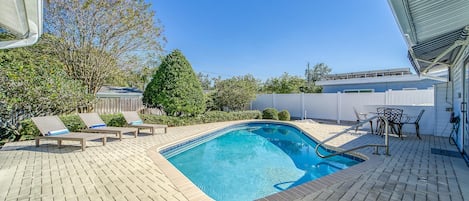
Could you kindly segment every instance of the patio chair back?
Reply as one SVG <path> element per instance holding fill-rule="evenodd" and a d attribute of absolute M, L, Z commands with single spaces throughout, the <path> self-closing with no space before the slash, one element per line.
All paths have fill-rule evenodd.
<path fill-rule="evenodd" d="M 361 120 L 360 117 L 360 116 L 358 112 L 355 107 L 353 107 L 354 113 L 358 122 L 359 121 Z"/>
<path fill-rule="evenodd" d="M 80 113 L 79 116 L 85 124 L 88 129 L 94 125 L 103 124 L 105 124 L 105 123 L 100 117 L 97 113 Z"/>
<path fill-rule="evenodd" d="M 392 123 L 400 123 L 402 118 L 403 112 L 403 110 L 402 109 L 394 108 L 386 108 L 384 114 L 388 121 Z"/>
<path fill-rule="evenodd" d="M 425 111 L 426 110 L 422 109 L 419 114 L 415 121 L 416 124 L 418 124 L 420 120 L 423 115 L 423 114 Z"/>
<path fill-rule="evenodd" d="M 59 118 L 58 116 L 46 116 L 42 117 L 36 117 L 30 118 L 39 130 L 41 134 L 41 135 L 45 136 L 49 131 L 52 131 L 66 129 L 66 127 L 63 123 Z"/>
<path fill-rule="evenodd" d="M 133 111 L 125 111 L 127 112 L 122 112 L 123 115 L 127 123 L 133 122 L 136 121 L 141 121 L 141 119 L 138 114 L 137 112 Z"/>

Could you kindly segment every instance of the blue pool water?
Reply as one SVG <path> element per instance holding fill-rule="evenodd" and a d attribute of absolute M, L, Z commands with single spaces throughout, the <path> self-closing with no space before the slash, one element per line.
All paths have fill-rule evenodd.
<path fill-rule="evenodd" d="M 315 147 L 317 143 L 306 136 L 296 128 L 282 124 L 264 123 L 250 123 L 230 127 L 188 142 L 160 151 L 170 162 L 203 191 L 215 200 L 226 201 L 254 200 L 304 183 L 349 167 L 363 161 L 354 157 L 338 156 L 327 159 L 322 159 L 315 154 Z M 324 148 L 320 153 L 325 153 Z"/>

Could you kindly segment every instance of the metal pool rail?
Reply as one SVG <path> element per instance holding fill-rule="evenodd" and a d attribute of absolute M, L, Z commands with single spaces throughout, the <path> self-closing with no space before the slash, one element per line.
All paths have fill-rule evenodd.
<path fill-rule="evenodd" d="M 389 148 L 388 129 L 389 121 L 383 116 L 374 116 L 370 118 L 369 118 L 338 133 L 332 136 L 317 144 L 315 148 L 316 153 L 319 157 L 324 158 L 328 158 L 350 152 L 356 150 L 368 147 L 375 147 L 375 151 L 373 154 L 379 155 L 378 151 L 379 147 L 385 147 L 385 155 L 389 156 Z M 347 132 L 355 129 L 360 126 L 361 126 L 366 123 L 377 118 L 385 122 L 385 140 L 384 144 L 368 144 L 356 147 L 342 151 L 339 151 L 328 155 L 324 155 L 319 152 L 319 147 L 320 147 L 325 143 Z"/>

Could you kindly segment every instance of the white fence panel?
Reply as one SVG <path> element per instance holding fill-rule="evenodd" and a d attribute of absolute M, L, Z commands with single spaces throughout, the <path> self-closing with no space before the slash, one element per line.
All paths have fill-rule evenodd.
<path fill-rule="evenodd" d="M 256 100 L 252 102 L 251 109 L 262 110 L 268 107 L 275 108 L 279 110 L 288 110 L 293 118 L 326 119 L 339 121 L 343 120 L 350 121 L 355 121 L 356 119 L 353 109 L 355 107 L 359 113 L 369 113 L 376 112 L 376 107 L 395 107 L 404 109 L 404 113 L 412 116 L 418 114 L 421 109 L 425 109 L 425 112 L 420 122 L 420 129 L 422 134 L 433 134 L 435 129 L 435 121 L 434 92 L 432 88 L 431 90 L 389 91 L 382 93 L 360 93 L 362 94 L 336 93 L 304 94 L 267 94 L 257 95 Z M 404 132 L 415 133 L 415 128 L 411 125 L 406 125 Z"/>
<path fill-rule="evenodd" d="M 337 119 L 338 110 L 337 106 L 338 100 L 337 94 L 331 93 L 320 93 L 318 94 L 304 94 L 304 109 L 306 112 L 306 117 L 308 118 L 325 119 L 329 119 L 333 120 Z"/>
<path fill-rule="evenodd" d="M 373 112 L 377 110 L 371 111 L 367 111 L 366 107 L 364 106 L 369 105 L 381 105 L 384 103 L 385 99 L 385 94 L 383 93 L 343 93 L 345 94 L 341 94 L 341 103 L 340 107 L 341 109 L 340 120 L 352 121 L 356 121 L 356 117 L 354 113 L 353 108 L 355 107 L 357 111 L 362 113 Z"/>
<path fill-rule="evenodd" d="M 433 106 L 434 104 L 434 92 L 433 88 L 428 90 L 415 90 L 393 91 L 388 91 L 387 90 L 386 95 L 388 98 L 386 105 L 420 105 Z"/>
<path fill-rule="evenodd" d="M 275 94 L 259 94 L 256 96 L 256 100 L 254 100 L 251 104 L 251 109 L 254 109 L 261 110 L 261 111 L 266 108 L 271 108 L 275 107 L 273 103 L 273 95 Z"/>
<path fill-rule="evenodd" d="M 288 110 L 291 116 L 297 117 L 301 117 L 302 115 L 302 105 L 301 94 L 275 94 L 276 105 L 276 109 L 278 109 L 278 111 L 284 110 Z"/>

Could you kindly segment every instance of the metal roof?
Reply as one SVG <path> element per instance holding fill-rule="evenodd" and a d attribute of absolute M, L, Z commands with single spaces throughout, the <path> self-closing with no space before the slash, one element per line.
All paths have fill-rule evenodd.
<path fill-rule="evenodd" d="M 326 79 L 318 81 L 314 84 L 321 86 L 340 85 L 362 84 L 379 83 L 403 82 L 419 81 L 426 80 L 435 80 L 441 82 L 447 82 L 447 71 L 436 71 L 423 76 L 419 76 L 415 74 L 407 74 L 387 76 L 377 76 L 361 77 L 357 77 L 345 79 Z"/>
<path fill-rule="evenodd" d="M 435 69 L 440 69 L 443 67 L 451 67 L 468 55 L 466 51 L 469 41 L 468 33 L 469 31 L 469 0 L 388 0 L 400 29 L 409 47 L 409 57 L 413 66 L 418 73 L 426 73 Z"/>
<path fill-rule="evenodd" d="M 408 68 L 395 68 L 391 69 L 378 70 L 366 71 L 350 72 L 346 73 L 332 74 L 327 75 L 322 79 L 325 80 L 331 80 L 350 79 L 359 78 L 376 77 L 395 76 L 399 76 L 411 74 L 410 69 Z"/>
<path fill-rule="evenodd" d="M 96 95 L 98 98 L 111 97 L 139 97 L 143 96 L 143 92 L 139 89 L 130 87 L 126 87 L 108 86 L 102 86 Z"/>

